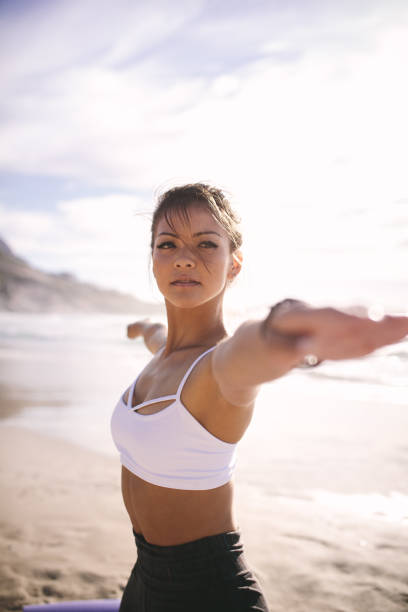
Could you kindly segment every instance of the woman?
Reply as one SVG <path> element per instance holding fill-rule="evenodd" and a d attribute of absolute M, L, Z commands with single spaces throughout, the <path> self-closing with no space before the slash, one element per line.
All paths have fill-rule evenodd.
<path fill-rule="evenodd" d="M 223 299 L 225 290 L 242 268 L 241 239 L 235 214 L 221 191 L 202 183 L 171 189 L 160 198 L 153 217 L 151 241 L 154 277 L 165 300 L 168 326 L 139 321 L 128 327 L 128 337 L 142 336 L 153 357 L 119 401 L 112 418 L 112 434 L 121 456 L 123 497 L 133 528 L 137 549 L 137 559 L 122 598 L 121 611 L 150 612 L 184 611 L 229 612 L 266 611 L 268 607 L 259 584 L 246 562 L 239 527 L 234 516 L 232 479 L 237 445 L 250 423 L 259 386 L 284 374 L 307 361 L 313 363 L 325 359 L 342 359 L 362 356 L 385 344 L 396 342 L 408 333 L 408 317 L 386 317 L 379 322 L 346 314 L 331 308 L 314 309 L 294 300 L 286 300 L 274 307 L 264 320 L 247 321 L 229 338 L 223 323 Z"/>

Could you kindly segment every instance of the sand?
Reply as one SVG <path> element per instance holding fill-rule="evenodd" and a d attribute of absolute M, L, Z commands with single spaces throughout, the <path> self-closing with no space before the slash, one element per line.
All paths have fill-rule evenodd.
<path fill-rule="evenodd" d="M 118 466 L 114 460 L 88 451 L 60 440 L 56 440 L 22 429 L 2 427 L 0 431 L 1 457 L 1 486 L 2 492 L 0 550 L 0 609 L 19 610 L 23 604 L 75 599 L 119 597 L 133 556 L 131 532 L 121 503 Z"/>
<path fill-rule="evenodd" d="M 0 477 L 2 496 L 0 516 L 0 610 L 20 610 L 24 604 L 79 599 L 120 598 L 135 558 L 135 552 L 130 525 L 121 501 L 118 460 L 39 433 L 4 424 L 0 428 L 1 468 Z M 243 536 L 247 558 L 264 589 L 271 612 L 393 612 L 408 610 L 408 550 L 407 527 L 382 521 L 367 521 L 316 505 L 301 496 L 297 499 L 271 495 L 241 480 L 236 474 L 236 513 Z"/>

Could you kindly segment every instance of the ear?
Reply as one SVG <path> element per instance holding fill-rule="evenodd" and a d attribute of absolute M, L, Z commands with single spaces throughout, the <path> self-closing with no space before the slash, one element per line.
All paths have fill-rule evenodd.
<path fill-rule="evenodd" d="M 229 279 L 231 280 L 237 276 L 241 270 L 242 266 L 243 256 L 241 250 L 237 250 L 232 253 L 232 261 L 230 271 L 228 275 Z"/>

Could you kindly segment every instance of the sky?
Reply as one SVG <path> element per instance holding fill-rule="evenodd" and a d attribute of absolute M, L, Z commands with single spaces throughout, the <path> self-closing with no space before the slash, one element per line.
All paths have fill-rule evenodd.
<path fill-rule="evenodd" d="M 228 298 L 230 306 L 268 304 L 290 296 L 322 303 L 366 303 L 408 312 L 408 70 L 408 3 L 404 0 L 252 0 L 107 1 L 103 0 L 1 0 L 0 11 L 0 234 L 14 251 L 42 270 L 73 272 L 79 279 L 128 292 L 146 301 L 160 300 L 149 267 L 150 217 L 157 195 L 174 185 L 198 181 L 214 184 L 226 191 L 242 217 L 244 268 Z"/>

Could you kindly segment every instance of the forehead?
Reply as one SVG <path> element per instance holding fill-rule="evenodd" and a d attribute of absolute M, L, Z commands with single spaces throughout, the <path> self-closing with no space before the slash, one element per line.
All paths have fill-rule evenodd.
<path fill-rule="evenodd" d="M 214 231 L 222 237 L 228 238 L 223 227 L 217 222 L 209 211 L 204 206 L 190 206 L 186 209 L 188 216 L 185 216 L 182 211 L 173 210 L 168 213 L 169 223 L 166 219 L 164 215 L 158 220 L 156 231 L 156 236 L 162 232 L 166 232 L 175 233 L 179 235 L 192 235 L 197 232 Z"/>

